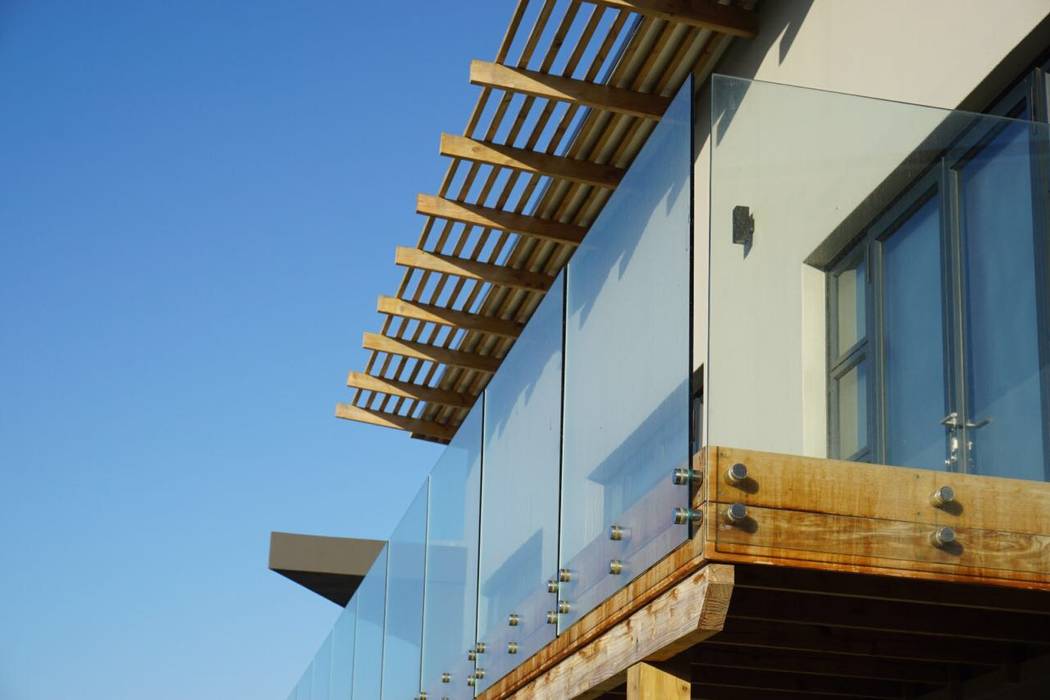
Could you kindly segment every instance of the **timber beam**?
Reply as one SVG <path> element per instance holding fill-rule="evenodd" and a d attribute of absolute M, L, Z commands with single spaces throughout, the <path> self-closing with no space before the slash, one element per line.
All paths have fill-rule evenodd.
<path fill-rule="evenodd" d="M 379 297 L 377 308 L 379 312 L 404 318 L 450 326 L 463 330 L 482 332 L 509 338 L 518 338 L 524 326 L 514 321 L 480 315 L 424 303 L 410 301 L 385 295 Z"/>
<path fill-rule="evenodd" d="M 720 4 L 714 0 L 588 0 L 593 3 L 620 10 L 630 11 L 646 16 L 660 19 L 736 37 L 753 38 L 757 35 L 758 25 L 757 16 L 753 11 L 738 7 Z"/>
<path fill-rule="evenodd" d="M 395 260 L 396 264 L 439 274 L 450 274 L 463 278 L 526 291 L 545 292 L 553 282 L 554 278 L 544 273 L 522 270 L 436 253 L 432 253 L 415 248 L 397 247 Z"/>
<path fill-rule="evenodd" d="M 419 401 L 458 408 L 471 408 L 476 398 L 461 393 L 427 386 L 415 383 L 379 377 L 360 372 L 350 371 L 347 380 L 347 387 L 392 395 Z"/>
<path fill-rule="evenodd" d="M 443 133 L 440 142 L 440 155 L 463 159 L 499 167 L 503 167 L 538 175 L 607 188 L 615 188 L 623 177 L 624 170 L 611 165 L 605 165 L 484 141 Z"/>
<path fill-rule="evenodd" d="M 444 348 L 429 344 L 393 338 L 374 333 L 366 332 L 363 338 L 363 347 L 369 350 L 421 360 L 449 366 L 491 374 L 496 372 L 501 362 L 500 358 L 479 355 L 469 352 Z"/>
<path fill-rule="evenodd" d="M 569 102 L 625 115 L 656 120 L 660 119 L 670 103 L 670 98 L 587 82 L 489 62 L 473 60 L 470 67 L 470 80 L 472 84 L 554 100 Z"/>
<path fill-rule="evenodd" d="M 459 202 L 436 196 L 421 194 L 417 198 L 417 213 L 471 225 L 517 233 L 568 245 L 579 245 L 588 230 L 584 227 L 553 221 L 463 202 Z"/>
<path fill-rule="evenodd" d="M 383 411 L 359 407 L 346 403 L 341 403 L 336 406 L 335 414 L 337 418 L 360 422 L 378 426 L 403 430 L 435 440 L 448 441 L 452 439 L 458 426 L 417 419 Z"/>

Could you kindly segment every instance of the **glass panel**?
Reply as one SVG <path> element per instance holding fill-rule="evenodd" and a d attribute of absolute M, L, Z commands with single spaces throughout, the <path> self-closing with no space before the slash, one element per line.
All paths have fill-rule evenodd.
<path fill-rule="evenodd" d="M 849 268 L 844 269 L 836 275 L 837 345 L 836 356 L 840 356 L 846 352 L 865 336 L 866 320 L 866 263 L 862 254 Z"/>
<path fill-rule="evenodd" d="M 975 427 L 968 436 L 974 447 L 970 468 L 980 473 L 1034 479 L 1045 479 L 1045 465 L 1037 306 L 1036 251 L 1033 221 L 1033 197 L 1028 128 L 1023 124 L 1010 124 L 962 168 L 961 182 L 966 252 L 966 315 L 969 386 L 969 419 Z"/>
<path fill-rule="evenodd" d="M 383 635 L 386 612 L 386 591 L 388 544 L 381 551 L 354 596 L 358 606 L 357 611 L 356 637 L 353 670 L 353 698 L 380 698 L 383 663 Z"/>
<path fill-rule="evenodd" d="M 417 697 L 420 691 L 420 675 L 423 611 L 423 588 L 425 572 L 425 551 L 427 531 L 428 479 L 420 489 L 390 537 L 388 548 L 387 612 L 384 642 L 382 685 L 382 697 L 391 700 Z"/>
<path fill-rule="evenodd" d="M 845 458 L 855 455 L 867 446 L 867 370 L 865 365 L 861 364 L 850 369 L 837 380 L 838 392 L 838 421 L 839 455 Z"/>
<path fill-rule="evenodd" d="M 868 424 L 872 453 L 856 455 L 873 461 L 941 470 L 951 468 L 1032 479 L 1046 479 L 1048 314 L 1046 191 L 1042 178 L 1048 167 L 1048 125 L 732 78 L 713 77 L 710 128 L 699 151 L 711 154 L 707 317 L 705 382 L 706 439 L 711 444 L 814 457 L 835 453 L 835 440 L 862 443 L 859 395 L 857 416 L 845 404 L 830 411 L 825 397 L 853 392 L 852 377 L 821 392 L 826 375 L 838 380 L 835 351 L 862 332 L 858 304 L 856 325 L 841 316 L 852 295 L 851 284 L 824 286 L 835 261 L 865 247 L 873 251 L 866 274 L 872 302 L 867 309 L 866 377 L 855 376 L 858 396 L 863 378 L 871 396 Z M 744 246 L 734 242 L 734 209 L 753 216 L 753 236 Z M 846 432 L 834 435 L 840 420 Z"/>
<path fill-rule="evenodd" d="M 561 520 L 561 567 L 571 571 L 571 579 L 559 592 L 570 611 L 559 619 L 562 630 L 685 540 L 689 528 L 673 524 L 674 507 L 688 505 L 688 488 L 672 484 L 672 470 L 689 464 L 690 301 L 692 81 L 687 79 L 569 263 L 567 292 L 564 457 Z M 609 573 L 614 559 L 621 568 L 619 574 Z M 611 539 L 610 530 L 619 527 L 620 540 Z"/>
<path fill-rule="evenodd" d="M 332 637 L 330 633 L 314 658 L 312 680 L 312 700 L 329 700 L 331 669 Z"/>
<path fill-rule="evenodd" d="M 885 389 L 887 433 L 886 461 L 895 465 L 945 469 L 945 429 L 941 422 L 948 412 L 946 407 L 941 260 L 941 244 L 939 198 L 934 196 L 905 220 L 883 244 Z"/>
<path fill-rule="evenodd" d="M 474 664 L 468 661 L 466 652 L 474 647 L 477 609 L 478 551 L 481 487 L 481 453 L 483 401 L 478 400 L 431 472 L 426 563 L 423 652 L 423 688 L 431 698 L 473 698 L 473 689 L 467 685 L 467 677 L 474 671 Z M 442 681 L 443 674 L 448 674 L 446 683 Z"/>
<path fill-rule="evenodd" d="M 298 700 L 313 700 L 312 696 L 313 662 L 310 663 L 300 681 L 297 690 L 297 696 Z"/>
<path fill-rule="evenodd" d="M 356 630 L 356 622 L 358 598 L 354 596 L 337 619 L 333 632 L 332 640 L 332 664 L 330 694 L 330 700 L 350 700 L 352 696 L 353 668 Z"/>
<path fill-rule="evenodd" d="M 542 302 L 486 390 L 484 420 L 484 476 L 482 486 L 482 505 L 478 631 L 477 638 L 486 648 L 477 665 L 486 671 L 477 689 L 486 688 L 555 637 L 555 626 L 546 623 L 546 612 L 555 610 L 556 598 L 547 591 L 547 580 L 556 575 L 561 412 L 564 281 L 560 275 Z M 517 615 L 518 625 L 510 626 L 510 615 Z"/>

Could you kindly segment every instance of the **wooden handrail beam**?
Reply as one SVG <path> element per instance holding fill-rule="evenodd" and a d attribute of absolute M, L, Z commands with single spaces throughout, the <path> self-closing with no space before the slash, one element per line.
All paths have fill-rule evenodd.
<path fill-rule="evenodd" d="M 512 232 L 570 245 L 579 245 L 588 230 L 584 227 L 505 211 L 474 204 L 465 203 L 431 195 L 419 194 L 417 198 L 417 213 L 478 226 Z"/>
<path fill-rule="evenodd" d="M 639 14 L 742 38 L 754 38 L 758 31 L 757 15 L 752 11 L 739 7 L 718 4 L 715 0 L 588 0 L 594 3 L 617 9 L 632 11 Z"/>
<path fill-rule="evenodd" d="M 514 68 L 495 63 L 473 60 L 470 67 L 470 82 L 473 84 L 555 100 L 575 103 L 598 109 L 644 118 L 656 120 L 661 118 L 670 102 L 669 98 L 658 95 L 642 93 L 524 69 Z"/>
<path fill-rule="evenodd" d="M 457 392 L 440 389 L 410 382 L 378 377 L 361 372 L 351 371 L 347 379 L 347 386 L 353 388 L 392 395 L 435 404 L 458 408 L 470 408 L 475 401 L 473 397 Z"/>
<path fill-rule="evenodd" d="M 464 278 L 522 290 L 544 292 L 552 285 L 554 278 L 543 273 L 526 271 L 437 253 L 432 253 L 415 248 L 397 247 L 395 261 L 399 265 L 441 274 L 450 274 Z"/>
<path fill-rule="evenodd" d="M 442 424 L 431 421 L 426 421 L 377 410 L 364 408 L 345 403 L 339 403 L 336 407 L 335 416 L 339 418 L 390 428 L 403 430 L 437 440 L 448 441 L 452 439 L 458 426 Z"/>
<path fill-rule="evenodd" d="M 363 338 L 363 345 L 365 349 L 427 361 L 468 370 L 478 371 L 491 374 L 497 370 L 501 362 L 499 358 L 488 356 L 483 356 L 468 352 L 443 348 L 429 344 L 392 338 L 378 334 L 366 332 Z"/>
<path fill-rule="evenodd" d="M 516 322 L 423 303 L 410 301 L 384 295 L 379 297 L 377 308 L 379 312 L 404 318 L 450 326 L 469 331 L 483 332 L 510 338 L 519 337 L 523 326 Z"/>
<path fill-rule="evenodd" d="M 615 189 L 623 176 L 624 170 L 611 165 L 605 165 L 528 150 L 460 136 L 442 133 L 440 144 L 440 154 L 444 156 L 513 169 L 528 173 L 563 179 L 583 184 Z"/>

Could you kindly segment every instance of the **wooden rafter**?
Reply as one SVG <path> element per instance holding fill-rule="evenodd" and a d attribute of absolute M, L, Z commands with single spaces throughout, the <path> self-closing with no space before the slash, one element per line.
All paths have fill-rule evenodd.
<path fill-rule="evenodd" d="M 409 301 L 384 295 L 379 297 L 377 308 L 379 312 L 415 320 L 450 326 L 465 330 L 483 332 L 510 338 L 517 338 L 523 327 L 520 323 L 499 318 L 489 317 L 430 304 Z"/>
<path fill-rule="evenodd" d="M 547 290 L 553 282 L 553 278 L 543 273 L 526 271 L 447 255 L 432 253 L 414 248 L 397 247 L 395 261 L 398 265 L 440 274 L 453 275 L 464 278 L 522 290 L 543 292 Z"/>
<path fill-rule="evenodd" d="M 417 213 L 472 225 L 517 233 L 568 245 L 579 245 L 588 230 L 583 227 L 473 204 L 466 203 L 420 193 L 417 198 Z"/>
<path fill-rule="evenodd" d="M 390 428 L 404 430 L 433 439 L 447 441 L 451 439 L 455 432 L 456 426 L 442 424 L 431 421 L 417 419 L 392 413 L 359 407 L 346 403 L 339 403 L 336 407 L 335 415 L 339 418 Z"/>
<path fill-rule="evenodd" d="M 757 17 L 753 11 L 733 6 L 723 5 L 713 0 L 587 0 L 594 3 L 617 9 L 632 11 L 644 15 L 737 37 L 752 38 L 757 35 L 758 27 Z"/>
<path fill-rule="evenodd" d="M 563 179 L 584 184 L 614 189 L 619 183 L 624 173 L 623 169 L 610 165 L 604 165 L 576 159 L 552 155 L 527 149 L 443 133 L 441 137 L 440 150 L 441 155 L 456 158 L 460 158 L 499 167 L 511 168 L 522 172 Z"/>
<path fill-rule="evenodd" d="M 429 344 L 393 338 L 374 333 L 366 332 L 363 339 L 363 348 L 436 363 L 491 374 L 495 372 L 500 363 L 499 358 L 477 354 L 459 350 L 453 350 Z"/>
<path fill-rule="evenodd" d="M 350 371 L 347 380 L 347 386 L 373 392 L 391 394 L 426 402 L 461 408 L 468 408 L 474 403 L 474 397 L 452 391 L 427 386 L 415 383 L 378 377 L 355 371 Z"/>
<path fill-rule="evenodd" d="M 661 118 L 670 102 L 669 98 L 653 94 L 649 94 L 543 73 L 522 68 L 514 68 L 490 62 L 473 60 L 470 69 L 470 82 L 474 84 L 548 99 L 568 102 L 626 115 L 656 120 Z"/>

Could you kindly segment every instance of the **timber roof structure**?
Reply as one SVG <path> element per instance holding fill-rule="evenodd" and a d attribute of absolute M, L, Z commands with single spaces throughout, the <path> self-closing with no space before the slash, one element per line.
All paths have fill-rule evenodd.
<path fill-rule="evenodd" d="M 377 310 L 386 315 L 378 333 L 365 333 L 363 346 L 371 352 L 362 371 L 350 371 L 351 400 L 336 407 L 337 417 L 409 431 L 414 437 L 444 442 L 449 441 L 554 280 L 570 258 L 689 73 L 705 79 L 732 37 L 754 37 L 758 23 L 751 9 L 703 0 L 519 0 L 493 62 L 472 61 L 469 80 L 482 89 L 462 135 L 441 134 L 440 153 L 451 161 L 436 194 L 419 194 L 416 211 L 425 217 L 416 247 L 397 247 L 395 262 L 406 270 L 394 296 L 380 296 Z"/>

